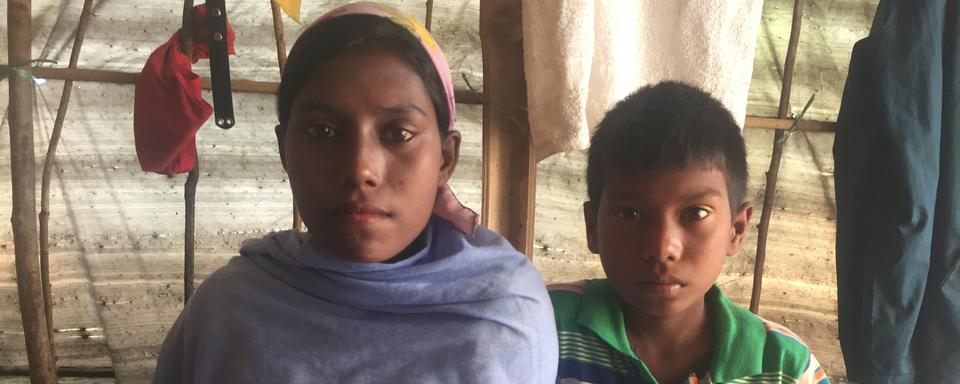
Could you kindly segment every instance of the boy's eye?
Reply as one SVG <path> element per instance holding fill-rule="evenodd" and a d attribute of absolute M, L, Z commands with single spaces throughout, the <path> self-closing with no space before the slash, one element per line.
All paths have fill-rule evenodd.
<path fill-rule="evenodd" d="M 633 209 L 627 208 L 616 208 L 613 213 L 620 219 L 625 220 L 634 220 L 639 216 L 639 212 Z"/>
<path fill-rule="evenodd" d="M 397 127 L 393 127 L 386 130 L 382 136 L 383 139 L 392 142 L 400 143 L 401 142 L 406 142 L 410 140 L 414 137 L 414 134 L 409 130 Z"/>
<path fill-rule="evenodd" d="M 686 221 L 697 221 L 705 219 L 710 216 L 712 212 L 708 209 L 703 207 L 696 206 L 687 208 L 681 213 L 682 219 Z"/>
<path fill-rule="evenodd" d="M 331 138 L 337 135 L 336 129 L 330 124 L 320 123 L 322 124 L 316 124 L 306 127 L 306 133 L 312 137 L 321 138 Z"/>

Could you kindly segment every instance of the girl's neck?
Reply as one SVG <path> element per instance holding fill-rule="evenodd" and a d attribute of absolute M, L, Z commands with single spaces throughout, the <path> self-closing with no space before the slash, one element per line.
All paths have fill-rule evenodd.
<path fill-rule="evenodd" d="M 383 262 L 387 264 L 396 263 L 405 260 L 423 250 L 426 245 L 426 228 L 422 233 L 413 240 L 408 246 L 395 256 Z"/>

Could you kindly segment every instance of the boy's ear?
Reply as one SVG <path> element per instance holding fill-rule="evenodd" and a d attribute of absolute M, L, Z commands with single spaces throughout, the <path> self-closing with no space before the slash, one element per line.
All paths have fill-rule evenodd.
<path fill-rule="evenodd" d="M 730 243 L 729 243 L 727 255 L 730 256 L 734 256 L 739 253 L 743 241 L 749 228 L 749 222 L 752 216 L 753 208 L 751 203 L 747 202 L 741 205 L 737 212 L 734 212 L 732 229 L 733 229 Z"/>
<path fill-rule="evenodd" d="M 446 185 L 454 172 L 459 160 L 459 152 L 461 141 L 461 135 L 459 131 L 451 130 L 441 137 L 441 150 L 442 162 L 440 172 L 439 187 Z"/>
<path fill-rule="evenodd" d="M 282 165 L 285 171 L 286 170 L 285 157 L 284 144 L 284 140 L 285 128 L 280 124 L 275 125 L 275 132 L 277 139 L 278 149 L 281 160 Z"/>
<path fill-rule="evenodd" d="M 590 201 L 586 201 L 583 206 L 584 220 L 585 218 L 586 235 L 588 248 L 592 253 L 599 254 L 598 234 L 597 229 L 598 225 L 598 214 L 597 203 Z"/>

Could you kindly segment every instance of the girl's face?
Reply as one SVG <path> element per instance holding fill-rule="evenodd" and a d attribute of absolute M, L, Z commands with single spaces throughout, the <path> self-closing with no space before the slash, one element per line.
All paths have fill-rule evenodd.
<path fill-rule="evenodd" d="M 307 80 L 294 100 L 288 125 L 280 138 L 281 159 L 289 176 L 295 200 L 310 234 L 333 254 L 354 262 L 385 262 L 402 253 L 422 232 L 431 217 L 438 189 L 448 181 L 457 163 L 460 137 L 455 130 L 441 136 L 435 111 L 427 90 L 417 73 L 400 57 L 378 45 L 367 43 L 320 64 Z"/>

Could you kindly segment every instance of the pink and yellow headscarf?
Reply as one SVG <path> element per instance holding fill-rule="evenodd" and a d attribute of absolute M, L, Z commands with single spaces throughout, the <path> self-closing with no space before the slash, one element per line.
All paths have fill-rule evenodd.
<path fill-rule="evenodd" d="M 430 33 L 425 27 L 412 17 L 390 6 L 365 1 L 350 4 L 337 8 L 324 14 L 312 24 L 310 28 L 317 25 L 338 17 L 348 15 L 372 15 L 387 18 L 404 28 L 416 37 L 429 55 L 443 85 L 450 117 L 448 130 L 453 130 L 456 112 L 452 78 L 447 59 Z"/>

